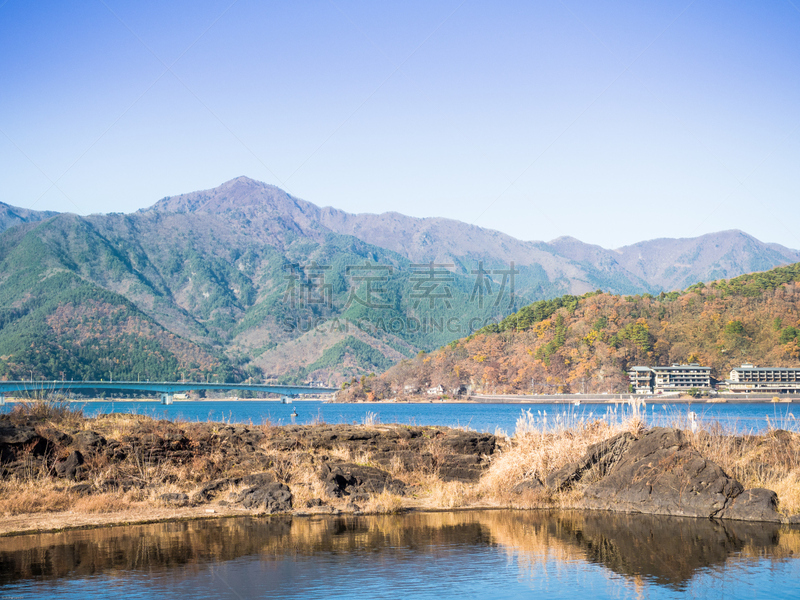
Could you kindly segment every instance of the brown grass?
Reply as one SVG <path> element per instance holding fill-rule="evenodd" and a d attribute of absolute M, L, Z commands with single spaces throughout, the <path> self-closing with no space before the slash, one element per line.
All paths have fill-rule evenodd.
<path fill-rule="evenodd" d="M 377 494 L 371 495 L 369 499 L 362 508 L 362 512 L 369 514 L 395 514 L 401 511 L 403 507 L 403 498 L 387 491 Z"/>
<path fill-rule="evenodd" d="M 761 435 L 736 435 L 723 429 L 718 425 L 712 425 L 707 428 L 701 428 L 696 433 L 686 432 L 695 447 L 702 455 L 718 464 L 727 474 L 736 479 L 747 489 L 758 488 L 766 488 L 775 491 L 779 499 L 779 510 L 787 516 L 800 513 L 800 434 L 783 430 L 773 430 Z"/>
<path fill-rule="evenodd" d="M 518 419 L 515 435 L 509 441 L 504 450 L 495 457 L 488 471 L 481 480 L 478 487 L 478 493 L 500 505 L 524 508 L 555 506 L 565 507 L 572 506 L 577 498 L 575 491 L 556 494 L 546 488 L 517 495 L 511 495 L 511 489 L 521 482 L 535 478 L 544 481 L 548 475 L 583 456 L 590 445 L 600 442 L 624 431 L 630 431 L 635 434 L 640 432 L 642 424 L 637 415 L 625 420 L 602 419 L 587 421 L 577 417 L 565 418 L 560 422 L 547 422 L 545 417 L 537 417 L 529 410 Z"/>
<path fill-rule="evenodd" d="M 76 408 L 64 398 L 59 396 L 54 396 L 36 400 L 25 400 L 16 402 L 10 414 L 12 419 L 28 419 L 41 422 L 56 422 L 69 425 L 78 425 L 86 421 L 81 408 Z"/>
<path fill-rule="evenodd" d="M 48 512 L 55 512 L 67 510 L 75 499 L 74 495 L 70 494 L 52 480 L 48 478 L 25 479 L 21 480 L 13 477 L 0 483 L 0 515 L 9 516 L 31 513 Z"/>

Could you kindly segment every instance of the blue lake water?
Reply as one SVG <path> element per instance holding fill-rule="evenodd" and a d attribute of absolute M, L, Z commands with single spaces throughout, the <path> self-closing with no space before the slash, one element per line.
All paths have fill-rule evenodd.
<path fill-rule="evenodd" d="M 296 401 L 292 404 L 282 404 L 278 401 L 259 401 L 206 400 L 202 401 L 177 401 L 169 406 L 154 402 L 128 401 L 73 403 L 74 407 L 81 407 L 87 416 L 112 412 L 143 414 L 159 418 L 193 421 L 219 421 L 260 424 L 268 422 L 278 425 L 323 422 L 334 424 L 345 423 L 363 423 L 371 419 L 383 423 L 461 427 L 494 433 L 498 429 L 512 435 L 523 411 L 528 411 L 543 425 L 553 427 L 584 419 L 604 418 L 608 420 L 623 419 L 630 415 L 631 408 L 624 404 L 501 404 L 479 403 L 380 403 L 358 404 L 326 403 L 319 401 Z M 756 432 L 771 428 L 780 428 L 798 432 L 797 418 L 800 414 L 797 405 L 792 403 L 724 403 L 668 404 L 655 403 L 645 406 L 641 413 L 648 424 L 688 427 L 690 411 L 701 425 L 720 424 L 728 430 L 741 432 L 748 431 Z M 0 409 L 10 410 L 13 404 L 8 404 Z M 290 416 L 294 410 L 297 417 Z"/>
<path fill-rule="evenodd" d="M 409 514 L 392 516 L 300 518 L 282 517 L 251 517 L 109 528 L 12 537 L 0 540 L 0 598 L 163 598 L 289 598 L 294 599 L 337 598 L 481 598 L 591 598 L 601 600 L 619 598 L 797 598 L 800 587 L 800 530 L 774 525 L 630 515 L 499 510 Z"/>

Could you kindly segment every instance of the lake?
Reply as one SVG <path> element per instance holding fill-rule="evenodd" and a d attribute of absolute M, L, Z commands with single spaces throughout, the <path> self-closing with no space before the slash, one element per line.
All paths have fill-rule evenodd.
<path fill-rule="evenodd" d="M 286 405 L 274 400 L 267 401 L 206 400 L 202 401 L 177 401 L 169 406 L 155 402 L 131 401 L 72 403 L 76 407 L 82 407 L 87 416 L 112 412 L 138 413 L 160 418 L 194 421 L 223 421 L 234 423 L 308 424 L 322 421 L 333 424 L 373 422 L 460 427 L 494 434 L 498 429 L 512 435 L 522 411 L 529 411 L 543 426 L 552 427 L 603 417 L 610 421 L 623 419 L 630 415 L 631 408 L 624 404 L 575 404 L 441 403 L 388 403 L 350 404 L 303 400 Z M 729 431 L 762 431 L 768 428 L 778 428 L 799 431 L 794 412 L 796 405 L 791 403 L 722 403 L 670 404 L 654 403 L 644 407 L 642 413 L 647 424 L 689 427 L 689 412 L 695 413 L 699 424 L 719 423 Z M 0 408 L 7 411 L 14 405 L 10 403 Z M 297 417 L 290 416 L 293 411 L 298 413 Z"/>
<path fill-rule="evenodd" d="M 391 516 L 285 517 L 247 517 L 129 526 L 0 538 L 0 599 L 50 598 L 303 598 L 577 598 L 798 598 L 800 586 L 800 529 L 774 525 L 603 513 L 499 510 L 407 514 Z"/>

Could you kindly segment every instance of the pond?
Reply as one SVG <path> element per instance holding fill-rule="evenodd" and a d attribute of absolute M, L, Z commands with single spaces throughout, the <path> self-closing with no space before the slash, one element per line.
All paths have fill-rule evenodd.
<path fill-rule="evenodd" d="M 800 587 L 800 529 L 777 525 L 586 512 L 496 510 L 405 514 L 389 516 L 247 517 L 117 527 L 0 538 L 0 598 L 305 598 L 574 598 L 582 596 L 596 599 L 638 597 L 659 598 L 797 598 Z"/>

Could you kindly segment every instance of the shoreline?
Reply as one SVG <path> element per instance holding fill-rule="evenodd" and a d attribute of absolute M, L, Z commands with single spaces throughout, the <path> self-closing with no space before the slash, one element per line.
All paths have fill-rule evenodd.
<path fill-rule="evenodd" d="M 258 402 L 285 405 L 308 402 L 321 402 L 327 404 L 381 405 L 404 404 L 561 404 L 567 405 L 598 404 L 618 405 L 631 403 L 631 399 L 649 404 L 787 404 L 800 403 L 800 395 L 794 394 L 750 396 L 738 395 L 730 395 L 701 398 L 685 397 L 667 397 L 624 394 L 604 395 L 581 395 L 540 396 L 507 394 L 501 395 L 476 395 L 464 399 L 412 398 L 349 402 L 339 402 L 326 397 L 304 398 L 293 398 L 291 403 L 284 404 L 280 399 L 266 398 L 239 398 L 235 397 L 174 399 L 171 405 L 188 403 L 223 402 Z M 147 403 L 162 405 L 159 398 L 88 398 L 86 399 L 64 399 L 68 404 L 121 403 Z M 46 403 L 51 400 L 31 399 L 6 396 L 4 404 Z"/>
<path fill-rule="evenodd" d="M 367 513 L 344 509 L 332 511 L 306 509 L 302 511 L 287 513 L 258 513 L 239 507 L 230 506 L 216 508 L 211 512 L 201 507 L 195 507 L 179 509 L 154 509 L 149 516 L 124 513 L 91 514 L 67 512 L 57 513 L 33 513 L 0 520 L 0 539 L 28 535 L 34 535 L 148 524 L 167 523 L 174 523 L 246 517 L 285 517 L 309 519 L 332 518 L 343 516 L 371 516 L 384 515 L 388 513 Z M 391 514 L 429 513 L 452 512 L 518 510 L 543 511 L 553 510 L 553 507 L 537 507 L 521 508 L 483 504 L 446 508 L 441 507 L 411 506 L 405 507 Z M 14 529 L 14 522 L 27 521 L 27 527 L 22 529 Z M 49 525 L 53 521 L 61 521 L 60 525 Z M 570 507 L 558 510 L 578 510 Z"/>
<path fill-rule="evenodd" d="M 800 433 L 776 430 L 764 434 L 740 436 L 663 427 L 646 428 L 636 415 L 623 421 L 568 422 L 554 430 L 530 413 L 513 437 L 438 426 L 374 424 L 251 425 L 160 420 L 144 415 L 117 413 L 88 417 L 63 406 L 29 404 L 0 417 L 0 536 L 137 523 L 272 514 L 315 517 L 462 509 L 579 509 L 800 524 Z M 644 497 L 637 486 L 646 485 Z M 748 491 L 738 481 L 748 481 Z"/>

